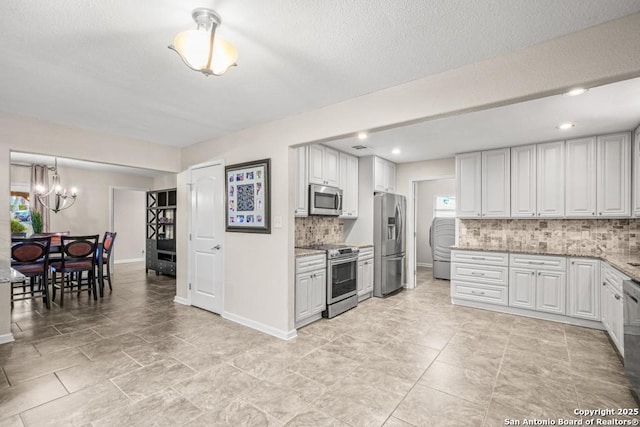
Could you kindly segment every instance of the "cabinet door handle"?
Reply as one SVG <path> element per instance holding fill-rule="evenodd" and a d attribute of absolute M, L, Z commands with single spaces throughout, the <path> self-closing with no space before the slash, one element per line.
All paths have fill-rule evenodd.
<path fill-rule="evenodd" d="M 575 265 L 575 261 L 572 261 L 571 264 L 574 265 Z"/>
<path fill-rule="evenodd" d="M 535 272 L 531 272 L 531 275 L 535 275 Z"/>
<path fill-rule="evenodd" d="M 535 213 L 530 214 L 533 216 L 534 216 L 537 214 Z"/>
<path fill-rule="evenodd" d="M 603 287 L 606 286 L 606 282 L 603 282 L 602 285 Z"/>
<path fill-rule="evenodd" d="M 477 216 L 481 216 L 480 212 L 479 214 L 478 212 Z"/>
<path fill-rule="evenodd" d="M 620 300 L 621 299 L 620 295 L 615 294 L 617 295 L 615 295 L 616 300 Z"/>
<path fill-rule="evenodd" d="M 602 211 L 601 213 L 600 211 L 599 215 L 603 215 Z"/>
<path fill-rule="evenodd" d="M 592 212 L 592 215 L 595 215 L 595 212 Z"/>
<path fill-rule="evenodd" d="M 541 272 L 538 272 L 538 276 L 542 275 L 541 274 Z"/>

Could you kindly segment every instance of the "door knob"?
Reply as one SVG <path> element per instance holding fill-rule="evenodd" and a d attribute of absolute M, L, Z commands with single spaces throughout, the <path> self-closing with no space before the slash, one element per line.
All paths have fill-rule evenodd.
<path fill-rule="evenodd" d="M 216 245 L 211 248 L 212 250 L 216 249 L 214 250 L 219 250 L 221 249 L 221 245 L 219 244 Z"/>

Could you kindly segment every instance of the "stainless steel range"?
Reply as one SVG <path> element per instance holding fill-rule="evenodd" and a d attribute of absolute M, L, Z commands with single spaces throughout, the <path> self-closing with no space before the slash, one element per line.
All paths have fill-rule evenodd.
<path fill-rule="evenodd" d="M 324 250 L 327 254 L 328 265 L 327 284 L 327 309 L 322 313 L 323 317 L 330 318 L 334 317 L 357 306 L 358 301 L 357 292 L 357 264 L 359 249 L 348 245 L 338 244 L 325 244 L 321 245 L 307 246 L 308 249 Z"/>

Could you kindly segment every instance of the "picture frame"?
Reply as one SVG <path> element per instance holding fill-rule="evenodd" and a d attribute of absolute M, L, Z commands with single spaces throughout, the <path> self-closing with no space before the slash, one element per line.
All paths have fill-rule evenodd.
<path fill-rule="evenodd" d="M 225 171 L 226 190 L 225 197 L 225 216 L 226 232 L 258 233 L 271 234 L 270 171 L 270 158 L 226 166 Z"/>

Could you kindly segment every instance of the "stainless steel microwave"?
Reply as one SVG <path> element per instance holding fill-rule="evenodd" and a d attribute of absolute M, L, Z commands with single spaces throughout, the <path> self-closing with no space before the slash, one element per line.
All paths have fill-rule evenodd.
<path fill-rule="evenodd" d="M 342 214 L 342 190 L 336 187 L 312 184 L 309 187 L 309 215 L 338 216 Z"/>

